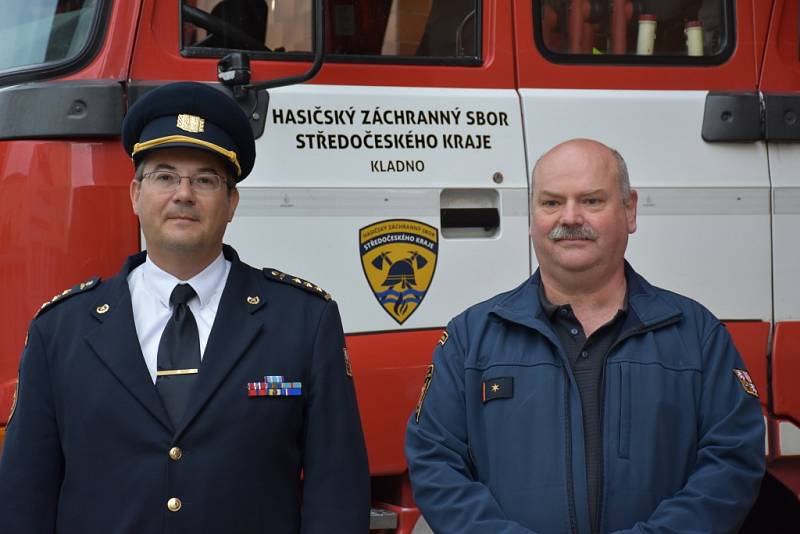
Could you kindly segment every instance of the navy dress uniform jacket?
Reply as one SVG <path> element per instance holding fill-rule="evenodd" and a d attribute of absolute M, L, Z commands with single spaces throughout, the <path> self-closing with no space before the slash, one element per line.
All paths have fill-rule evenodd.
<path fill-rule="evenodd" d="M 242 263 L 230 247 L 223 249 L 232 266 L 182 424 L 174 429 L 147 370 L 136 335 L 126 275 L 145 260 L 145 252 L 131 257 L 117 276 L 70 297 L 33 320 L 21 362 L 17 407 L 8 427 L 0 467 L 0 530 L 6 534 L 223 533 L 367 533 L 369 520 L 369 473 L 354 389 L 345 361 L 343 332 L 336 304 Z M 282 375 L 284 380 L 302 382 L 302 396 L 249 397 L 246 384 L 263 381 L 266 375 Z M 181 500 L 180 510 L 170 512 L 166 503 L 173 497 Z M 182 455 L 175 461 L 168 452 L 178 446 Z"/>
<path fill-rule="evenodd" d="M 452 320 L 436 350 L 423 398 L 408 424 L 406 448 L 414 499 L 436 534 L 655 533 L 736 533 L 755 499 L 764 470 L 764 425 L 756 390 L 744 373 L 744 365 L 725 327 L 707 309 L 689 299 L 653 286 L 626 265 L 630 307 L 619 339 L 611 349 L 605 363 L 602 425 L 603 455 L 599 526 L 590 524 L 582 407 L 575 378 L 565 353 L 539 302 L 539 271 L 519 287 L 474 306 Z"/>

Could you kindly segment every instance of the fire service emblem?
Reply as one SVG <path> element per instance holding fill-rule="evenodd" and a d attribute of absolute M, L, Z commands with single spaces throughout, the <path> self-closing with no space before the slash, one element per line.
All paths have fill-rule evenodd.
<path fill-rule="evenodd" d="M 402 324 L 418 309 L 433 279 L 437 260 L 438 248 L 438 229 L 418 221 L 402 219 L 380 221 L 359 230 L 359 244 L 362 267 L 370 288 L 381 306 L 398 324 Z"/>

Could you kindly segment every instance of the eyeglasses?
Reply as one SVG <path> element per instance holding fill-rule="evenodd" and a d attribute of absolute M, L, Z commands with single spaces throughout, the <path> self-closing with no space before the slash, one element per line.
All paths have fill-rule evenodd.
<path fill-rule="evenodd" d="M 209 193 L 219 190 L 223 185 L 227 185 L 227 180 L 219 175 L 205 172 L 196 174 L 191 176 L 182 176 L 174 172 L 165 170 L 157 170 L 143 175 L 143 178 L 148 179 L 154 188 L 163 192 L 171 192 L 177 190 L 182 180 L 187 179 L 192 190 L 198 193 Z"/>

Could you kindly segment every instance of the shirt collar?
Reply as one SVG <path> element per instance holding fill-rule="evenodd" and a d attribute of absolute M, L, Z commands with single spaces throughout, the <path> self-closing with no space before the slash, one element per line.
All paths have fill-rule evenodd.
<path fill-rule="evenodd" d="M 544 284 L 540 283 L 538 286 L 538 296 L 541 307 L 545 314 L 548 318 L 552 319 L 560 307 L 552 303 L 548 300 L 545 294 L 544 288 Z M 569 304 L 564 306 L 569 308 Z"/>
<path fill-rule="evenodd" d="M 143 275 L 142 279 L 145 285 L 158 299 L 166 309 L 170 307 L 169 301 L 170 295 L 177 284 L 182 283 L 189 283 L 197 294 L 201 308 L 209 302 L 214 294 L 222 285 L 226 270 L 224 257 L 221 252 L 215 260 L 202 271 L 188 280 L 181 280 L 161 269 L 148 256 L 143 265 Z"/>
<path fill-rule="evenodd" d="M 541 308 L 549 319 L 553 318 L 559 309 L 564 308 L 571 311 L 571 306 L 567 304 L 561 306 L 551 303 L 546 296 L 543 282 L 540 282 L 538 286 L 538 296 Z M 619 312 L 624 314 L 628 310 L 629 290 L 630 283 L 626 283 L 626 290 L 623 302 Z"/>

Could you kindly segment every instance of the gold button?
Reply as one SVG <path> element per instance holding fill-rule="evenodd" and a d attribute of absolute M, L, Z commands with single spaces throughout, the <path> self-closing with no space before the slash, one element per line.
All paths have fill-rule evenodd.
<path fill-rule="evenodd" d="M 176 512 L 180 510 L 182 506 L 182 503 L 180 499 L 176 498 L 173 497 L 168 500 L 167 504 L 167 508 L 172 512 Z"/>
<path fill-rule="evenodd" d="M 179 460 L 182 456 L 182 450 L 178 447 L 172 447 L 169 451 L 169 455 L 172 460 Z"/>

